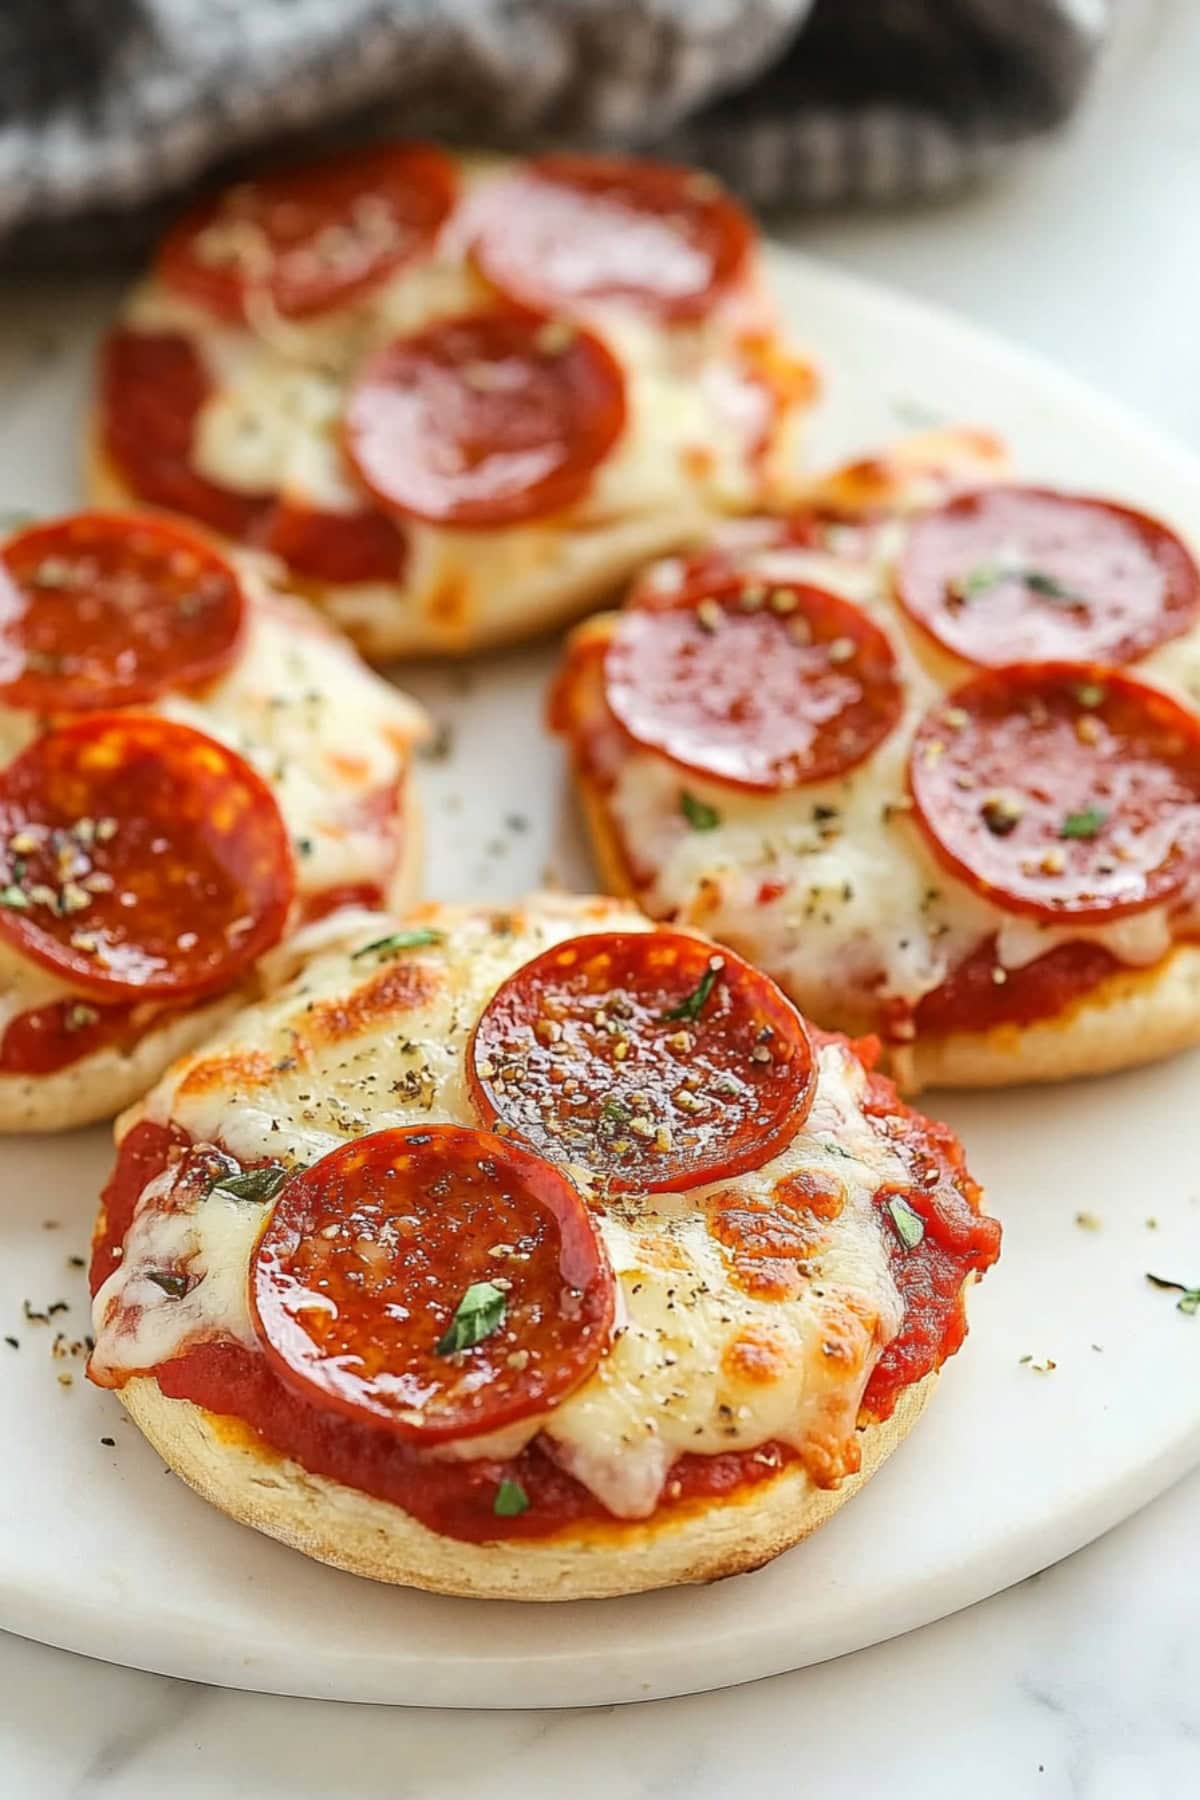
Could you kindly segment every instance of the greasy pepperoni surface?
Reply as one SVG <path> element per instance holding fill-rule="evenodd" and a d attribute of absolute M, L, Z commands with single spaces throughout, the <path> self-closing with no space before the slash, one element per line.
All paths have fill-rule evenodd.
<path fill-rule="evenodd" d="M 104 448 L 133 494 L 147 503 L 183 513 L 234 539 L 250 537 L 271 503 L 270 494 L 246 494 L 210 481 L 192 467 L 192 445 L 197 418 L 211 390 L 211 381 L 194 346 L 181 333 L 116 330 L 106 340 L 101 359 L 100 406 Z"/>
<path fill-rule="evenodd" d="M 578 500 L 624 428 L 625 386 L 618 363 L 595 336 L 576 328 L 523 313 L 493 313 L 447 319 L 389 345 L 367 361 L 349 395 L 345 417 L 346 447 L 362 479 L 383 505 L 431 523 L 483 528 L 544 516 Z"/>
<path fill-rule="evenodd" d="M 798 583 L 763 584 L 715 574 L 711 581 L 691 581 L 681 595 L 643 601 L 622 613 L 604 658 L 608 706 L 632 740 L 707 778 L 754 791 L 776 791 L 840 776 L 863 760 L 892 731 L 902 711 L 903 695 L 892 649 L 883 632 L 858 607 L 826 591 Z"/>
<path fill-rule="evenodd" d="M 380 1425 L 411 1443 L 431 1444 L 492 1431 L 553 1405 L 585 1379 L 606 1349 L 613 1318 L 614 1284 L 603 1247 L 582 1197 L 556 1169 L 490 1134 L 448 1126 L 379 1132 L 336 1150 L 286 1185 L 252 1261 L 251 1292 L 258 1329 L 268 1356 L 288 1385 L 352 1418 Z M 460 1301 L 484 1283 L 502 1308 L 480 1340 L 447 1350 Z"/>
<path fill-rule="evenodd" d="M 0 549 L 0 704 L 48 713 L 86 710 L 149 700 L 168 688 L 191 688 L 220 674 L 236 655 L 246 605 L 240 580 L 228 561 L 201 539 L 172 524 L 150 518 L 93 513 L 23 530 Z"/>
<path fill-rule="evenodd" d="M 519 969 L 498 990 L 477 1023 L 467 1060 L 474 1101 L 486 1123 L 499 1122 L 555 1162 L 580 1162 L 615 1189 L 678 1190 L 760 1166 L 786 1145 L 804 1123 L 816 1090 L 816 1064 L 803 1020 L 774 984 L 735 955 L 679 931 L 657 930 L 588 935 L 554 946 Z"/>
<path fill-rule="evenodd" d="M 280 557 L 295 574 L 320 582 L 347 583 L 378 581 L 403 581 L 408 559 L 408 545 L 401 525 L 370 506 L 351 513 L 321 510 L 282 500 L 269 511 L 258 538 L 263 548 Z"/>
<path fill-rule="evenodd" d="M 294 891 L 289 840 L 273 796 L 260 777 L 235 753 L 198 732 L 157 716 L 95 714 L 34 740 L 0 775 L 0 937 L 66 981 L 103 997 L 173 998 L 201 994 L 229 984 L 282 933 Z"/>
<path fill-rule="evenodd" d="M 235 185 L 194 207 L 168 234 L 159 253 L 157 272 L 166 285 L 224 319 L 253 318 L 255 299 L 287 318 L 311 315 L 351 299 L 428 250 L 455 200 L 455 176 L 452 161 L 433 146 L 400 144 L 367 147 Z"/>
<path fill-rule="evenodd" d="M 1182 542 L 1162 524 L 1145 514 L 1106 502 L 1031 488 L 996 487 L 960 496 L 917 519 L 910 527 L 896 573 L 896 592 L 903 607 L 949 651 L 986 668 L 1033 660 L 1089 660 L 1123 664 L 1186 630 L 1200 614 L 1200 571 Z"/>
<path fill-rule="evenodd" d="M 1166 695 L 1122 673 L 1086 665 L 1025 666 L 978 675 L 930 710 L 917 731 L 910 760 L 910 782 L 918 819 L 942 862 L 1001 907 L 1046 919 L 1104 919 L 1137 912 L 1174 897 L 1195 872 L 1200 851 L 1200 720 Z"/>
<path fill-rule="evenodd" d="M 744 273 L 754 239 L 752 223 L 711 177 L 698 171 L 633 160 L 556 154 L 542 157 L 487 188 L 478 201 L 473 255 L 484 277 L 521 304 L 552 306 L 618 300 L 671 320 L 700 319 Z"/>

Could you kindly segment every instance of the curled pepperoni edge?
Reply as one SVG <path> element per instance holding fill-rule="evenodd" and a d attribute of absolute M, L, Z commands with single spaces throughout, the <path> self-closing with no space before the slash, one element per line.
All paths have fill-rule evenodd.
<path fill-rule="evenodd" d="M 736 792 L 767 794 L 787 792 L 846 776 L 866 762 L 896 729 L 904 710 L 904 694 L 895 652 L 885 632 L 862 607 L 813 583 L 791 580 L 764 582 L 760 576 L 737 574 L 735 564 L 717 556 L 711 561 L 702 556 L 684 564 L 679 587 L 665 589 L 639 583 L 616 620 L 604 646 L 601 664 L 606 708 L 628 742 L 661 757 L 679 769 Z M 746 587 L 768 587 L 800 596 L 800 611 L 806 602 L 840 621 L 846 629 L 837 635 L 853 635 L 857 644 L 869 647 L 890 670 L 891 691 L 888 707 L 881 710 L 877 729 L 866 734 L 854 754 L 793 779 L 735 776 L 665 747 L 660 737 L 631 722 L 629 708 L 614 702 L 615 662 L 622 653 L 632 649 L 627 640 L 638 629 L 634 621 L 644 616 L 696 610 L 708 600 L 731 601 Z M 782 631 L 796 613 L 777 616 Z M 628 659 L 636 674 L 637 656 Z"/>
<path fill-rule="evenodd" d="M 916 820 L 932 850 L 946 868 L 973 889 L 1007 911 L 1061 925 L 1087 925 L 1134 915 L 1173 899 L 1186 878 L 1187 860 L 1179 858 L 1174 878 L 1152 884 L 1145 895 L 1131 900 L 1088 905 L 1060 906 L 1013 893 L 977 874 L 966 860 L 952 851 L 934 828 L 921 797 L 918 761 L 928 731 L 937 727 L 937 715 L 969 703 L 974 695 L 1010 684 L 1058 681 L 1070 686 L 1099 685 L 1140 701 L 1148 698 L 1160 711 L 1174 713 L 1177 727 L 1191 742 L 1200 766 L 1200 716 L 1194 715 L 1165 691 L 1119 669 L 1095 663 L 1026 663 L 981 670 L 931 705 L 916 728 L 908 763 L 907 787 Z"/>
<path fill-rule="evenodd" d="M 269 280 L 263 290 L 280 317 L 300 320 L 329 312 L 356 299 L 428 253 L 453 212 L 458 196 L 457 170 L 452 159 L 435 144 L 414 140 L 393 144 L 369 144 L 336 153 L 315 162 L 262 173 L 248 185 L 255 188 L 294 187 L 310 176 L 321 178 L 340 169 L 382 167 L 389 160 L 410 164 L 419 184 L 429 191 L 434 201 L 433 218 L 415 233 L 415 241 L 395 254 L 381 259 L 352 279 L 337 281 L 328 276 L 314 282 L 310 298 L 283 304 Z M 233 322 L 246 322 L 249 283 L 235 273 L 205 269 L 192 254 L 192 241 L 214 222 L 229 191 L 228 187 L 200 199 L 173 224 L 161 241 L 154 263 L 155 274 L 165 287 L 218 318 Z M 337 223 L 336 211 L 328 222 Z"/>
<path fill-rule="evenodd" d="M 782 1113 L 773 1125 L 757 1130 L 741 1152 L 729 1154 L 724 1160 L 707 1159 L 689 1170 L 676 1169 L 658 1181 L 624 1179 L 618 1171 L 602 1171 L 608 1189 L 614 1193 L 684 1192 L 711 1182 L 744 1174 L 763 1166 L 802 1130 L 816 1099 L 819 1076 L 818 1052 L 809 1023 L 773 980 L 732 951 L 690 933 L 659 927 L 640 933 L 601 932 L 560 941 L 519 967 L 499 986 L 475 1023 L 466 1051 L 467 1084 L 478 1116 L 490 1127 L 504 1128 L 520 1140 L 520 1127 L 509 1122 L 479 1069 L 481 1037 L 492 1008 L 524 981 L 534 981 L 543 966 L 551 966 L 566 947 L 585 944 L 600 945 L 628 937 L 644 938 L 649 943 L 671 937 L 682 939 L 723 960 L 723 980 L 732 972 L 762 990 L 779 1025 L 790 1034 L 795 1050 L 790 1069 L 803 1057 L 804 1063 L 793 1106 Z"/>
<path fill-rule="evenodd" d="M 106 710 L 123 705 L 142 705 L 169 690 L 201 687 L 228 671 L 244 644 L 248 612 L 245 584 L 233 564 L 205 535 L 182 522 L 150 514 L 100 510 L 76 513 L 23 528 L 0 544 L 0 562 L 17 592 L 31 601 L 25 612 L 13 620 L 3 635 L 12 641 L 11 625 L 18 625 L 36 603 L 21 579 L 8 568 L 10 559 L 44 540 L 41 556 L 55 555 L 55 539 L 87 529 L 100 536 L 134 532 L 157 540 L 164 554 L 175 548 L 199 559 L 228 582 L 233 607 L 217 642 L 205 655 L 194 654 L 185 664 L 174 662 L 169 669 L 127 680 L 110 679 L 107 685 L 74 681 L 68 676 L 35 673 L 26 668 L 7 682 L 0 682 L 0 705 L 47 714 Z M 80 553 L 81 546 L 70 544 L 56 552 L 65 559 Z"/>
<path fill-rule="evenodd" d="M 1122 503 L 1052 488 L 1004 483 L 956 492 L 915 519 L 892 572 L 892 592 L 902 615 L 949 655 L 978 669 L 1000 669 L 1013 664 L 1006 657 L 990 657 L 967 644 L 963 634 L 946 631 L 937 612 L 915 600 L 909 568 L 914 544 L 925 524 L 934 525 L 942 518 L 998 496 L 1028 497 L 1037 501 L 1061 501 L 1072 507 L 1094 509 L 1126 523 L 1144 541 L 1153 539 L 1174 565 L 1167 577 L 1168 595 L 1159 616 L 1160 628 L 1127 632 L 1114 642 L 1079 640 L 1078 658 L 1120 666 L 1138 660 L 1187 631 L 1200 616 L 1200 568 L 1181 537 L 1153 515 Z"/>
<path fill-rule="evenodd" d="M 0 772 L 0 815 L 4 812 L 12 780 L 36 764 L 40 749 L 69 735 L 85 740 L 110 732 L 157 737 L 166 744 L 197 741 L 219 754 L 250 794 L 257 816 L 274 839 L 275 886 L 254 925 L 228 953 L 219 968 L 189 981 L 156 979 L 134 983 L 114 975 L 105 976 L 50 933 L 32 931 L 26 911 L 0 905 L 0 939 L 74 988 L 105 998 L 117 997 L 149 1001 L 201 1000 L 233 985 L 246 968 L 281 939 L 295 898 L 295 872 L 288 833 L 276 800 L 265 780 L 235 750 L 203 733 L 158 715 L 130 711 L 86 714 L 34 740 Z"/>
<path fill-rule="evenodd" d="M 627 424 L 628 402 L 624 372 L 616 356 L 596 334 L 572 325 L 571 341 L 561 355 L 585 354 L 588 359 L 587 377 L 595 420 L 588 430 L 586 452 L 532 485 L 492 501 L 475 497 L 434 507 L 398 496 L 373 471 L 363 440 L 367 431 L 362 416 L 373 389 L 387 389 L 393 382 L 396 362 L 436 342 L 442 332 L 457 328 L 509 324 L 536 332 L 557 324 L 553 318 L 509 305 L 494 311 L 478 311 L 441 319 L 415 333 L 394 339 L 372 354 L 357 371 L 343 409 L 341 432 L 342 447 L 362 485 L 386 513 L 440 527 L 466 531 L 483 531 L 540 522 L 571 507 L 585 495 L 595 475 L 620 440 Z"/>
<path fill-rule="evenodd" d="M 636 158 L 594 157 L 553 151 L 535 158 L 493 183 L 476 201 L 469 230 L 468 255 L 477 272 L 491 287 L 520 306 L 552 308 L 612 304 L 636 307 L 671 324 L 697 324 L 745 280 L 759 237 L 751 218 L 718 183 L 699 169 Z M 659 189 L 655 199 L 664 201 L 672 188 L 686 200 L 686 185 L 712 181 L 712 193 L 704 197 L 704 210 L 718 228 L 719 252 L 710 258 L 713 272 L 703 287 L 675 296 L 656 294 L 653 289 L 618 285 L 594 291 L 562 291 L 532 274 L 517 274 L 505 240 L 504 223 L 514 207 L 537 206 L 537 186 L 580 193 L 589 201 L 594 193 L 586 177 L 613 172 L 621 181 Z M 664 208 L 658 203 L 650 210 L 653 216 L 664 217 Z"/>
<path fill-rule="evenodd" d="M 582 1197 L 560 1169 L 512 1141 L 472 1128 L 438 1125 L 389 1129 L 342 1145 L 285 1184 L 253 1252 L 249 1274 L 250 1309 L 258 1341 L 267 1360 L 291 1389 L 343 1417 L 380 1428 L 403 1443 L 427 1447 L 486 1435 L 552 1409 L 588 1378 L 609 1348 L 616 1307 L 616 1285 L 603 1240 Z M 411 1138 L 424 1145 L 434 1137 L 447 1154 L 485 1157 L 507 1168 L 553 1219 L 559 1234 L 559 1267 L 571 1269 L 570 1287 L 599 1301 L 599 1310 L 588 1322 L 589 1345 L 558 1386 L 516 1393 L 486 1416 L 440 1423 L 405 1420 L 391 1411 L 359 1403 L 305 1371 L 305 1362 L 319 1365 L 323 1359 L 303 1354 L 311 1341 L 284 1308 L 267 1260 L 306 1194 L 306 1181 L 336 1160 L 361 1150 L 363 1143 L 394 1143 Z"/>

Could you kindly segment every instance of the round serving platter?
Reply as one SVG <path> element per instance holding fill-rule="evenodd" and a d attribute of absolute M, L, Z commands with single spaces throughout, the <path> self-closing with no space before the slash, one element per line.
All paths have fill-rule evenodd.
<path fill-rule="evenodd" d="M 821 1533 L 763 1571 L 709 1587 L 552 1608 L 476 1603 L 383 1588 L 315 1565 L 214 1513 L 166 1471 L 111 1398 L 85 1383 L 81 1347 L 89 1321 L 82 1260 L 109 1153 L 106 1130 L 1 1143 L 0 1382 L 0 1627 L 116 1662 L 235 1687 L 364 1701 L 467 1707 L 530 1707 L 610 1703 L 699 1691 L 817 1662 L 931 1621 L 1026 1576 L 1102 1533 L 1200 1460 L 1200 1327 L 1145 1275 L 1200 1281 L 1200 1054 L 1117 1078 L 977 1097 L 934 1096 L 931 1104 L 960 1130 L 1006 1232 L 1004 1258 L 973 1298 L 973 1332 L 922 1422 L 872 1484 Z M 773 272 L 795 337 L 814 347 L 828 375 L 827 401 L 814 434 L 814 461 L 866 449 L 915 426 L 953 420 L 987 425 L 1007 435 L 1027 476 L 1131 499 L 1187 531 L 1200 504 L 1200 464 L 1046 365 L 954 319 L 781 251 Z M 585 888 L 591 879 L 557 747 L 542 731 L 542 701 L 556 650 L 539 649 L 404 674 L 443 725 L 437 756 L 424 766 L 430 895 L 505 899 L 546 881 Z M 52 512 L 78 500 L 77 451 L 91 345 L 114 296 L 73 286 L 12 295 L 0 305 L 0 510 Z"/>

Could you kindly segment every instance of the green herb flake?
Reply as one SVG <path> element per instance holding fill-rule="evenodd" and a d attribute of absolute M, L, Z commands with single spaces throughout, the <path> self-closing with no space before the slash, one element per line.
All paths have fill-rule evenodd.
<path fill-rule="evenodd" d="M 921 1243 L 925 1235 L 925 1224 L 923 1219 L 903 1197 L 897 1195 L 889 1198 L 885 1204 L 898 1238 L 906 1251 L 911 1251 Z"/>
<path fill-rule="evenodd" d="M 449 1327 L 436 1344 L 435 1351 L 440 1356 L 448 1356 L 477 1345 L 492 1334 L 504 1323 L 507 1307 L 506 1294 L 489 1281 L 470 1284 L 459 1301 Z"/>
<path fill-rule="evenodd" d="M 16 884 L 9 884 L 0 889 L 0 906 L 15 910 L 28 910 L 31 903 L 28 896 Z"/>
<path fill-rule="evenodd" d="M 1087 597 L 1068 587 L 1054 577 L 1038 570 L 1030 570 L 1022 573 L 1021 578 L 1025 586 L 1041 596 L 1064 601 L 1073 605 L 1087 605 Z"/>
<path fill-rule="evenodd" d="M 684 1000 L 661 1015 L 662 1020 L 669 1022 L 684 1020 L 691 1021 L 697 1020 L 712 992 L 718 977 L 724 968 L 724 960 L 719 957 L 713 957 L 696 987 Z"/>
<path fill-rule="evenodd" d="M 438 945 L 444 942 L 445 936 L 443 932 L 430 927 L 420 927 L 397 932 L 370 942 L 352 953 L 351 960 L 357 960 L 373 952 L 388 954 Z"/>
<path fill-rule="evenodd" d="M 622 1126 L 628 1124 L 631 1115 L 627 1106 L 620 1100 L 614 1096 L 608 1096 L 601 1105 L 601 1118 L 615 1126 Z"/>
<path fill-rule="evenodd" d="M 721 815 L 716 809 L 698 798 L 685 788 L 680 794 L 680 809 L 689 826 L 694 830 L 704 832 L 717 828 L 721 822 Z"/>
<path fill-rule="evenodd" d="M 272 1199 L 294 1171 L 275 1163 L 218 1178 L 208 1192 L 243 1201 L 264 1203 Z"/>
<path fill-rule="evenodd" d="M 1104 810 L 1093 807 L 1067 813 L 1059 826 L 1058 835 L 1060 839 L 1092 840 L 1098 835 L 1108 816 Z"/>
<path fill-rule="evenodd" d="M 521 1483 L 505 1476 L 501 1481 L 495 1494 L 492 1511 L 496 1517 L 515 1517 L 525 1512 L 530 1506 L 529 1496 Z"/>
<path fill-rule="evenodd" d="M 1146 1272 L 1146 1279 L 1156 1288 L 1177 1293 L 1180 1296 L 1176 1303 L 1177 1310 L 1187 1316 L 1196 1316 L 1200 1311 L 1200 1286 L 1188 1288 L 1186 1284 Z"/>
<path fill-rule="evenodd" d="M 964 575 L 953 579 L 947 584 L 951 597 L 960 601 L 967 601 L 997 585 L 1010 581 L 1022 585 L 1042 597 L 1057 600 L 1073 606 L 1087 605 L 1087 597 L 1065 585 L 1054 576 L 1042 570 L 994 563 L 976 565 Z"/>

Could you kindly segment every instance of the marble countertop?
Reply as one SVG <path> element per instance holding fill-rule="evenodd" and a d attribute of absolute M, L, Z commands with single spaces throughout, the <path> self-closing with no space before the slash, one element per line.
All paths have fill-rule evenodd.
<path fill-rule="evenodd" d="M 469 1791 L 497 1800 L 571 1794 L 578 1798 L 792 1796 L 803 1791 L 982 1800 L 1151 1800 L 1200 1791 L 1200 1533 L 1200 1472 L 1094 1546 L 997 1598 L 902 1639 L 821 1667 L 717 1694 L 614 1710 L 498 1714 L 370 1709 L 229 1693 L 117 1669 L 0 1635 L 0 1800 L 221 1795 L 229 1800 L 332 1794 L 449 1800 Z M 782 233 L 807 250 L 950 307 L 1041 351 L 1200 448 L 1200 240 L 1194 208 L 1200 187 L 1200 7 L 1192 0 L 1124 0 L 1116 42 L 1087 111 L 1064 140 L 1025 159 L 988 189 L 933 210 L 798 223 Z"/>

